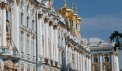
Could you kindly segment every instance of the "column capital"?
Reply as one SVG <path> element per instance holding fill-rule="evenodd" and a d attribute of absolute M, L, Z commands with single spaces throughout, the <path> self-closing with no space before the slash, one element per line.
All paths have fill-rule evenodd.
<path fill-rule="evenodd" d="M 44 18 L 44 21 L 45 23 L 49 21 L 49 18 Z"/>
<path fill-rule="evenodd" d="M 114 52 L 112 53 L 116 56 L 118 56 L 118 52 Z"/>
<path fill-rule="evenodd" d="M 118 56 L 118 52 L 114 51 L 110 53 L 112 54 L 110 55 L 113 55 Z"/>
<path fill-rule="evenodd" d="M 20 2 L 20 0 L 13 0 L 16 5 L 18 6 Z"/>
<path fill-rule="evenodd" d="M 43 14 L 38 14 L 38 17 L 39 19 L 43 17 Z"/>
<path fill-rule="evenodd" d="M 4 2 L 0 3 L 1 10 L 2 9 L 7 9 L 9 7 L 7 3 Z"/>
<path fill-rule="evenodd" d="M 53 21 L 50 20 L 49 22 L 49 26 L 53 25 Z"/>

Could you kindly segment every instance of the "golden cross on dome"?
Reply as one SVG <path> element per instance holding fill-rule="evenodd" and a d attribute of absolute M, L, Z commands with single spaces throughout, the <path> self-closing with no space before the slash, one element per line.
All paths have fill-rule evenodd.
<path fill-rule="evenodd" d="M 78 14 L 78 0 L 76 0 L 76 14 Z"/>
<path fill-rule="evenodd" d="M 73 0 L 72 1 L 72 11 L 74 8 L 74 4 Z"/>
<path fill-rule="evenodd" d="M 66 0 L 64 0 L 64 7 L 66 8 L 67 7 Z"/>

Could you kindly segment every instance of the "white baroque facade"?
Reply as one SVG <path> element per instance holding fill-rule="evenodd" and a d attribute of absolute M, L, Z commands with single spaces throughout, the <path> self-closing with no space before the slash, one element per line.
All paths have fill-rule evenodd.
<path fill-rule="evenodd" d="M 111 68 L 109 71 L 119 71 L 118 61 L 117 50 L 114 54 L 113 46 L 107 46 L 105 47 L 110 48 L 107 53 L 101 45 L 100 49 L 91 47 L 92 42 L 88 43 L 90 41 L 88 40 L 84 40 L 80 35 L 80 23 L 81 19 L 78 16 L 78 12 L 74 12 L 66 6 L 66 1 L 63 7 L 57 12 L 54 8 L 53 5 L 53 0 L 0 0 L 0 71 L 52 71 L 107 71 L 105 65 L 106 63 L 102 56 L 112 56 L 108 58 L 110 62 L 108 67 Z M 98 57 L 101 60 L 96 59 L 96 63 L 94 61 L 94 56 Z M 105 52 L 102 54 L 100 54 L 101 49 L 103 49 L 102 52 Z M 94 64 L 99 64 L 99 67 L 95 67 L 96 65 Z M 76 10 L 78 9 L 77 7 Z M 97 43 L 92 43 L 95 44 Z"/>

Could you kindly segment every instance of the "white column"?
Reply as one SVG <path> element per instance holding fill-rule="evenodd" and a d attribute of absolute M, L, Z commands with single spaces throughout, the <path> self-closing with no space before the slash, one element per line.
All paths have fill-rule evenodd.
<path fill-rule="evenodd" d="M 111 57 L 112 67 L 112 71 L 116 71 L 114 69 L 114 55 L 112 53 Z"/>
<path fill-rule="evenodd" d="M 93 70 L 91 68 L 91 57 L 89 57 L 89 71 Z"/>
<path fill-rule="evenodd" d="M 56 62 L 56 29 L 54 29 L 54 44 L 53 42 L 54 46 L 54 59 Z"/>
<path fill-rule="evenodd" d="M 41 53 L 43 58 L 45 53 L 43 52 L 45 52 L 44 47 L 44 21 L 42 19 L 41 23 L 42 28 L 41 35 L 41 39 L 42 37 L 41 42 L 42 40 L 41 44 L 42 42 L 41 48 Z"/>
<path fill-rule="evenodd" d="M 1 40 L 2 36 L 1 38 L 2 30 L 2 9 L 0 7 L 0 45 L 1 47 L 1 43 L 2 39 Z"/>
<path fill-rule="evenodd" d="M 49 53 L 48 46 L 48 21 L 45 25 L 45 32 L 46 30 L 45 35 L 46 33 L 45 37 L 46 36 L 45 40 L 46 42 L 46 46 L 45 44 L 46 52 L 45 50 L 46 54 L 46 57 L 49 58 L 49 54 L 48 51 Z"/>
<path fill-rule="evenodd" d="M 48 46 L 49 54 L 48 52 L 49 56 L 49 59 L 51 59 L 51 29 L 49 28 L 51 28 L 49 24 L 48 29 Z"/>
<path fill-rule="evenodd" d="M 28 46 L 29 50 L 29 54 L 31 57 L 31 39 L 32 39 L 30 35 L 29 38 L 29 48 Z"/>
<path fill-rule="evenodd" d="M 43 31 L 44 35 L 43 33 L 44 40 L 44 48 L 43 46 L 44 50 L 44 59 L 46 56 L 46 28 L 45 30 L 46 26 L 46 23 L 43 24 L 43 28 L 44 30 L 43 29 L 44 33 Z"/>
<path fill-rule="evenodd" d="M 42 58 L 43 54 L 43 50 L 42 41 L 43 43 L 42 39 L 42 35 L 43 31 L 42 33 L 43 29 L 43 26 L 42 28 L 43 22 L 43 20 L 41 18 L 39 25 L 40 23 L 40 34 L 39 32 L 40 36 L 40 44 L 39 49 L 40 47 L 40 54 Z"/>
<path fill-rule="evenodd" d="M 102 58 L 102 54 L 100 54 L 100 71 L 104 71 L 103 70 L 102 64 L 103 66 L 102 62 L 103 64 Z"/>
<path fill-rule="evenodd" d="M 84 71 L 88 71 L 88 60 L 87 55 L 85 61 L 86 59 L 86 70 Z"/>
<path fill-rule="evenodd" d="M 78 69 L 78 51 L 76 51 L 77 57 L 76 56 L 77 62 L 77 71 Z"/>
<path fill-rule="evenodd" d="M 50 28 L 51 26 L 51 59 L 53 60 L 54 59 L 53 54 L 54 53 L 53 46 L 53 32 L 54 34 L 53 30 L 53 26 L 51 24 Z"/>
<path fill-rule="evenodd" d="M 56 60 L 58 63 L 58 50 L 59 52 L 58 47 L 58 29 L 56 28 L 55 32 L 56 30 L 55 34 L 56 32 Z"/>
<path fill-rule="evenodd" d="M 82 65 L 83 65 L 82 68 L 83 66 L 83 71 L 85 71 L 85 66 L 84 59 L 84 55 L 83 53 L 82 62 L 83 60 Z"/>
<path fill-rule="evenodd" d="M 1 39 L 2 43 L 1 41 L 1 46 L 4 46 L 2 47 L 7 46 L 6 42 L 7 44 L 6 37 L 6 9 L 4 7 L 2 10 L 2 31 L 1 29 L 2 33 L 1 35 L 2 41 Z"/>
<path fill-rule="evenodd" d="M 66 57 L 66 65 L 68 65 L 68 45 L 66 45 L 66 53 L 65 51 L 66 55 L 65 53 Z"/>
<path fill-rule="evenodd" d="M 80 71 L 80 60 L 79 62 L 80 55 L 78 51 L 78 70 Z"/>
<path fill-rule="evenodd" d="M 74 69 L 73 66 L 73 62 L 72 64 L 73 60 L 72 59 L 73 55 L 72 57 L 73 52 L 72 48 L 70 48 L 71 50 L 71 59 L 70 57 L 71 61 L 71 68 Z M 72 47 L 72 46 L 71 45 L 71 47 Z"/>
<path fill-rule="evenodd" d="M 20 19 L 19 10 L 19 6 L 17 4 L 14 9 L 15 12 L 13 13 L 14 17 L 13 21 L 14 23 L 14 28 L 11 28 L 15 31 L 13 33 L 14 35 L 12 39 L 13 39 L 13 41 L 15 44 L 18 50 L 19 48 L 19 25 L 20 21 L 19 23 Z"/>
<path fill-rule="evenodd" d="M 39 57 L 38 61 L 40 58 L 41 55 L 42 57 L 42 21 L 40 17 L 38 20 L 37 29 L 38 30 L 37 33 L 38 40 L 37 38 L 38 42 L 38 59 Z"/>
<path fill-rule="evenodd" d="M 118 59 L 118 55 L 115 55 L 115 63 L 116 67 L 115 65 L 116 71 L 119 71 L 119 66 Z"/>
<path fill-rule="evenodd" d="M 80 71 L 82 71 L 82 54 L 80 52 Z"/>
<path fill-rule="evenodd" d="M 55 42 L 53 43 L 53 50 L 55 51 L 53 53 L 54 55 L 53 55 L 54 56 L 54 61 L 56 61 L 56 34 L 55 34 L 55 29 L 53 28 L 53 42 Z M 54 26 L 53 26 L 54 27 Z"/>
<path fill-rule="evenodd" d="M 76 65 L 75 69 L 77 69 L 77 51 L 75 49 L 75 67 Z"/>

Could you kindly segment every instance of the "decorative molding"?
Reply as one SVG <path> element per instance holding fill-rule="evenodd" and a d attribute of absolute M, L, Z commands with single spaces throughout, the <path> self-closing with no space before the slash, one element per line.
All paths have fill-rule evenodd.
<path fill-rule="evenodd" d="M 26 28 L 27 32 L 27 36 L 30 36 L 31 32 L 31 29 L 30 28 Z"/>
<path fill-rule="evenodd" d="M 36 36 L 36 32 L 32 31 L 32 36 L 35 40 Z"/>
<path fill-rule="evenodd" d="M 25 29 L 25 27 L 26 26 L 22 25 L 20 27 L 21 32 L 24 33 Z"/>
<path fill-rule="evenodd" d="M 43 16 L 43 14 L 38 14 L 38 19 L 41 19 Z"/>

